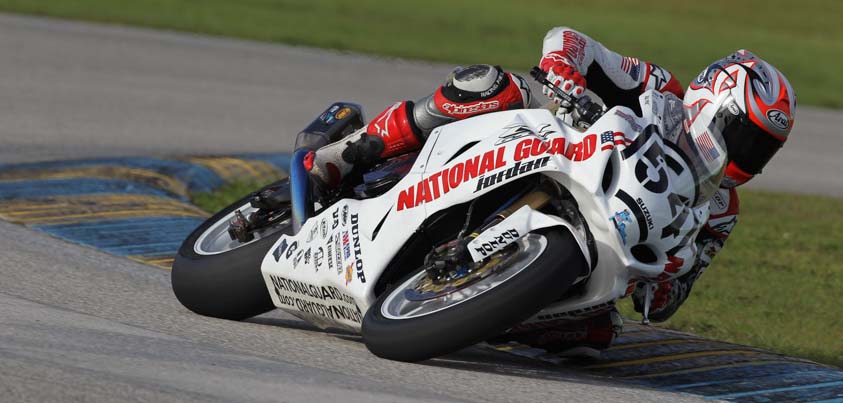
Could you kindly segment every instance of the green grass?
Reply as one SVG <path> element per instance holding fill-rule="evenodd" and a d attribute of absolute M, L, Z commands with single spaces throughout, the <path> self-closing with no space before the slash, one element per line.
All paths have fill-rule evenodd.
<path fill-rule="evenodd" d="M 564 25 L 579 29 L 621 53 L 655 62 L 675 72 L 685 84 L 712 61 L 742 47 L 748 48 L 775 64 L 789 76 L 801 103 L 843 108 L 843 28 L 843 2 L 832 0 L 803 0 L 797 4 L 782 0 L 711 0 L 703 2 L 595 0 L 584 2 L 533 0 L 516 2 L 503 0 L 429 0 L 423 3 L 375 0 L 342 1 L 330 0 L 0 0 L 0 10 L 51 16 L 138 25 L 386 55 L 456 63 L 491 63 L 525 71 L 539 60 L 542 37 L 550 27 Z"/>
<path fill-rule="evenodd" d="M 764 348 L 786 354 L 804 357 L 843 368 L 843 311 L 840 307 L 840 299 L 843 294 L 843 205 L 839 199 L 741 190 L 741 213 L 737 227 L 712 265 L 695 285 L 691 297 L 671 320 L 661 325 L 717 339 Z M 260 187 L 252 182 L 228 185 L 216 192 L 197 196 L 193 201 L 208 212 L 214 212 Z M 641 317 L 632 310 L 629 298 L 621 302 L 621 311 L 628 317 Z"/>
<path fill-rule="evenodd" d="M 747 191 L 741 191 L 741 212 L 736 229 L 710 267 L 695 285 L 691 296 L 675 316 L 663 325 L 723 340 L 760 347 L 833 365 L 843 368 L 843 310 L 840 306 L 843 293 L 843 204 L 840 199 Z M 631 302 L 625 300 L 621 310 L 626 314 L 632 314 Z"/>
<path fill-rule="evenodd" d="M 201 193 L 197 194 L 192 197 L 192 203 L 210 214 L 214 214 L 238 200 L 268 184 L 269 183 L 259 183 L 255 181 L 240 181 L 238 182 L 228 183 L 213 192 Z"/>

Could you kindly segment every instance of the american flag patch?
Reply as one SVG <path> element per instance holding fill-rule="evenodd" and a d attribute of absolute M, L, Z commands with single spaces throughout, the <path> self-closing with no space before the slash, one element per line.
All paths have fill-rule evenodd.
<path fill-rule="evenodd" d="M 620 132 L 615 132 L 607 131 L 602 133 L 600 137 L 602 146 L 601 145 L 601 150 L 608 150 L 612 149 L 616 145 L 623 145 L 627 143 L 624 133 Z"/>
<path fill-rule="evenodd" d="M 627 57 L 623 57 L 621 61 L 621 69 L 633 79 L 637 81 L 639 79 L 640 67 L 640 63 L 637 58 Z"/>
<path fill-rule="evenodd" d="M 699 136 L 695 140 L 703 156 L 707 161 L 711 162 L 717 159 L 720 155 L 717 149 L 708 132 L 704 132 Z"/>

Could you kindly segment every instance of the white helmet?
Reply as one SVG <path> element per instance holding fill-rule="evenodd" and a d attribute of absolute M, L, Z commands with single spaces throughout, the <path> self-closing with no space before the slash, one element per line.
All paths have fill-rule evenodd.
<path fill-rule="evenodd" d="M 690 85 L 684 97 L 687 130 L 695 137 L 707 131 L 711 133 L 719 132 L 725 141 L 729 160 L 721 186 L 732 187 L 745 183 L 760 171 L 784 143 L 794 124 L 796 99 L 793 89 L 783 74 L 773 66 L 746 50 L 739 50 L 733 54 L 715 62 L 703 71 Z"/>

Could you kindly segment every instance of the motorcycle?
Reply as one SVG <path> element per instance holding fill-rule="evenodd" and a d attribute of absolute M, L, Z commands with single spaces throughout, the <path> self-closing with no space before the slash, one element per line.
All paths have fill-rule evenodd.
<path fill-rule="evenodd" d="M 694 138 L 683 131 L 668 133 L 663 109 L 676 106 L 674 101 L 652 90 L 640 96 L 640 111 L 620 106 L 607 109 L 585 96 L 576 101 L 550 83 L 537 67 L 530 74 L 564 99 L 577 126 L 565 123 L 547 109 L 522 109 L 484 114 L 435 128 L 419 152 L 392 158 L 364 172 L 357 172 L 340 187 L 314 201 L 304 167 L 308 152 L 363 128 L 362 108 L 350 103 L 335 103 L 300 134 L 291 163 L 290 176 L 232 204 L 201 224 L 182 244 L 172 268 L 172 287 L 182 305 L 201 315 L 239 320 L 279 308 L 322 328 L 341 328 L 360 333 L 369 350 L 380 357 L 404 361 L 418 361 L 446 354 L 495 336 L 605 312 L 627 294 L 628 286 L 637 279 L 665 279 L 688 272 L 697 252 L 693 240 L 708 216 L 708 199 L 719 183 L 725 162 L 725 144 L 714 129 L 706 139 Z"/>

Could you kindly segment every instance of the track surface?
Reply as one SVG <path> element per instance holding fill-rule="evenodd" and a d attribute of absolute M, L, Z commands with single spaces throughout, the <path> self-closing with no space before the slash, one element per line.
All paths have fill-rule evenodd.
<path fill-rule="evenodd" d="M 579 374 L 471 349 L 424 365 L 394 363 L 374 358 L 355 337 L 326 334 L 278 313 L 239 324 L 199 317 L 183 310 L 170 292 L 168 273 L 96 251 L 63 242 L 19 226 L 0 222 L 0 360 L 0 391 L 12 401 L 69 400 L 118 400 L 427 401 L 701 401 L 698 397 L 670 394 L 610 383 Z M 358 100 L 372 113 L 397 98 L 422 96 L 444 77 L 449 67 L 407 63 L 270 45 L 0 15 L 0 163 L 76 157 L 282 150 L 289 148 L 296 128 L 304 126 L 316 112 L 335 99 Z M 785 153 L 776 161 L 785 171 L 770 176 L 782 181 L 780 188 L 843 195 L 839 165 L 824 164 L 822 156 L 841 148 L 822 126 L 839 127 L 840 117 L 831 113 L 802 111 L 806 142 L 786 147 L 803 171 L 787 168 Z M 807 132 L 809 114 L 826 117 L 815 132 Z M 803 188 L 795 187 L 785 174 L 814 178 Z M 810 184 L 834 179 L 833 193 Z M 803 165 L 817 163 L 812 171 Z"/>

